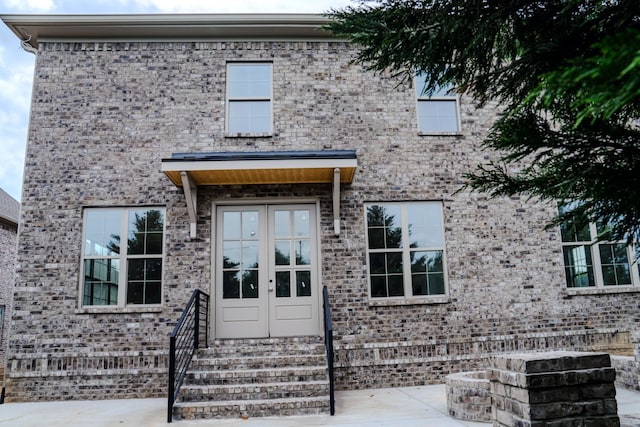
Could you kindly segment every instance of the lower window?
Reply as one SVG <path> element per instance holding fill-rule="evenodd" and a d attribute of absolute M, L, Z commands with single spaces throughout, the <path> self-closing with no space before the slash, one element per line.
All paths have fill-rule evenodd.
<path fill-rule="evenodd" d="M 161 303 L 164 223 L 165 213 L 164 208 L 129 208 L 125 209 L 103 208 L 85 209 L 84 215 L 82 273 L 82 306 L 107 306 L 148 305 Z"/>
<path fill-rule="evenodd" d="M 570 218 L 561 224 L 561 231 L 566 282 L 568 288 L 629 286 L 637 286 L 640 282 L 638 276 L 638 266 L 634 259 L 634 245 L 628 245 L 625 241 L 603 242 L 597 240 L 597 236 L 605 230 L 595 222 L 584 226 L 580 226 Z M 559 208 L 561 214 L 572 206 L 564 206 Z"/>
<path fill-rule="evenodd" d="M 401 203 L 372 203 L 366 205 L 367 231 L 367 255 L 370 291 L 371 298 L 390 298 L 425 297 L 433 295 L 444 295 L 446 291 L 446 284 L 442 206 L 441 202 L 403 202 Z"/>

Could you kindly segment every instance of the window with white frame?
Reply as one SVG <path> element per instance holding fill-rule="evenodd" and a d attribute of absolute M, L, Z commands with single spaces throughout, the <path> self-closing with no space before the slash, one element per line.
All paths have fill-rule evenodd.
<path fill-rule="evenodd" d="M 227 64 L 227 133 L 232 134 L 272 134 L 272 64 L 263 62 L 237 62 Z"/>
<path fill-rule="evenodd" d="M 367 245 L 367 256 L 369 275 L 370 298 L 394 298 L 425 297 L 435 295 L 444 295 L 446 291 L 446 282 L 442 206 L 441 202 L 391 202 L 387 203 L 371 203 L 366 205 Z"/>
<path fill-rule="evenodd" d="M 418 73 L 415 78 L 415 83 L 417 102 L 418 126 L 419 132 L 426 133 L 454 133 L 460 131 L 459 116 L 459 97 L 450 85 L 439 87 L 430 94 L 425 93 L 426 81 L 426 74 Z"/>
<path fill-rule="evenodd" d="M 152 305 L 161 303 L 163 251 L 165 212 L 163 208 L 91 208 L 84 211 L 82 274 L 82 306 L 105 306 Z"/>
<path fill-rule="evenodd" d="M 604 242 L 598 241 L 597 236 L 603 232 L 605 227 L 599 224 L 591 223 L 583 226 L 577 223 L 573 218 L 569 217 L 561 225 L 561 232 L 566 283 L 568 288 L 601 287 L 630 286 L 638 286 L 640 282 L 638 275 L 638 265 L 634 261 L 636 248 L 625 241 Z M 571 209 L 571 205 L 559 207 L 560 214 L 564 214 Z"/>

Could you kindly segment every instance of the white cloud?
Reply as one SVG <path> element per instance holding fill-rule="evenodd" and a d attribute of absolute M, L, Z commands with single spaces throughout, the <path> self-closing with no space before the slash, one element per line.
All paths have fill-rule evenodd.
<path fill-rule="evenodd" d="M 4 0 L 3 3 L 4 9 L 11 10 L 17 12 L 52 12 L 55 8 L 55 4 L 53 0 Z"/>

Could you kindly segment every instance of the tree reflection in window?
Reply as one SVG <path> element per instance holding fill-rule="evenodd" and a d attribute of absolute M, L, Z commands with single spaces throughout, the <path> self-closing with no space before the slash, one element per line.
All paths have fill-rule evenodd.
<path fill-rule="evenodd" d="M 441 212 L 441 205 L 437 202 L 418 202 L 414 203 L 386 203 L 367 206 L 367 234 L 371 296 L 375 298 L 411 296 L 442 295 L 446 292 L 444 265 L 443 236 Z"/>

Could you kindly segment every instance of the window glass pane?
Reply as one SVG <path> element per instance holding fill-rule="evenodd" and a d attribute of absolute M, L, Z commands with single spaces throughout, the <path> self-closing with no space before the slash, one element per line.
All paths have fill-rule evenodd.
<path fill-rule="evenodd" d="M 397 296 L 404 296 L 404 291 L 403 276 L 398 274 L 399 275 L 388 275 L 388 292 L 390 297 Z"/>
<path fill-rule="evenodd" d="M 387 259 L 387 273 L 402 273 L 403 269 L 402 257 L 402 253 L 386 253 Z"/>
<path fill-rule="evenodd" d="M 259 215 L 257 211 L 243 211 L 242 214 L 242 238 L 246 240 L 257 240 L 259 237 L 259 226 L 258 215 Z"/>
<path fill-rule="evenodd" d="M 427 276 L 426 274 L 412 274 L 412 291 L 414 296 L 423 295 L 428 295 Z"/>
<path fill-rule="evenodd" d="M 144 300 L 144 281 L 136 281 L 134 282 L 129 282 L 127 286 L 127 304 L 143 304 Z"/>
<path fill-rule="evenodd" d="M 145 293 L 144 304 L 161 304 L 161 282 L 157 281 L 151 281 L 146 283 L 145 289 Z"/>
<path fill-rule="evenodd" d="M 158 254 L 162 253 L 162 233 L 164 221 L 164 216 L 161 210 L 130 210 L 128 216 L 128 254 L 148 254 L 153 253 Z M 154 236 L 151 241 L 147 241 L 150 232 Z M 153 250 L 155 252 L 147 252 L 147 249 Z"/>
<path fill-rule="evenodd" d="M 276 272 L 276 297 L 291 297 L 290 282 L 290 271 L 282 271 L 280 272 Z"/>
<path fill-rule="evenodd" d="M 431 273 L 427 275 L 428 279 L 428 283 L 429 295 L 440 295 L 445 293 L 444 278 L 444 273 Z"/>
<path fill-rule="evenodd" d="M 228 269 L 236 269 L 240 267 L 240 263 L 241 251 L 240 247 L 242 242 L 236 241 L 224 241 L 223 244 L 223 268 Z"/>
<path fill-rule="evenodd" d="M 115 210 L 90 210 L 86 212 L 85 232 L 85 256 L 113 256 L 120 253 L 120 233 L 122 212 Z"/>
<path fill-rule="evenodd" d="M 162 263 L 161 259 L 129 259 L 127 266 L 128 271 L 127 290 L 127 304 L 156 304 L 160 302 L 160 290 L 158 289 L 162 273 Z M 151 294 L 147 295 L 148 289 L 151 289 Z"/>
<path fill-rule="evenodd" d="M 228 131 L 231 133 L 271 133 L 271 105 L 270 101 L 229 101 L 229 127 Z"/>
<path fill-rule="evenodd" d="M 275 242 L 275 261 L 276 265 L 290 265 L 290 240 L 279 240 Z"/>
<path fill-rule="evenodd" d="M 566 278 L 568 287 L 584 287 L 595 286 L 591 253 L 589 246 L 585 246 L 566 246 L 563 248 L 565 269 Z"/>
<path fill-rule="evenodd" d="M 310 265 L 310 251 L 311 253 L 310 244 L 310 240 L 296 240 L 294 243 L 296 254 L 296 265 Z"/>
<path fill-rule="evenodd" d="M 274 215 L 275 229 L 275 237 L 290 237 L 290 233 L 289 224 L 290 226 L 289 217 L 289 211 L 275 211 Z"/>
<path fill-rule="evenodd" d="M 454 100 L 422 100 L 418 102 L 418 118 L 419 130 L 425 132 L 454 132 L 458 131 L 457 111 L 457 102 Z"/>
<path fill-rule="evenodd" d="M 296 283 L 297 295 L 298 297 L 305 296 L 311 296 L 310 271 L 296 271 Z"/>
<path fill-rule="evenodd" d="M 310 232 L 310 216 L 308 210 L 295 210 L 294 213 L 294 233 L 295 237 L 308 237 Z"/>
<path fill-rule="evenodd" d="M 386 274 L 386 258 L 384 253 L 371 253 L 369 256 L 370 263 L 369 268 L 370 266 L 370 274 Z"/>
<path fill-rule="evenodd" d="M 370 249 L 379 249 L 385 247 L 385 229 L 382 227 L 378 227 L 374 228 L 368 228 L 368 238 L 369 242 L 368 244 Z"/>
<path fill-rule="evenodd" d="M 562 241 L 565 242 L 587 242 L 591 241 L 591 233 L 589 228 L 589 224 L 579 224 L 576 219 L 570 216 L 560 224 Z M 576 208 L 579 205 L 575 202 L 562 205 L 558 207 L 559 214 L 562 215 Z"/>
<path fill-rule="evenodd" d="M 162 254 L 163 238 L 163 234 L 161 233 L 153 232 L 146 235 L 145 250 L 145 254 Z"/>
<path fill-rule="evenodd" d="M 233 63 L 228 65 L 228 76 L 229 98 L 270 98 L 271 94 L 271 64 L 267 63 Z"/>
<path fill-rule="evenodd" d="M 223 271 L 223 299 L 235 299 L 240 298 L 240 271 Z"/>
<path fill-rule="evenodd" d="M 599 249 L 601 264 L 601 268 L 603 276 L 603 283 L 605 286 L 618 285 L 631 285 L 631 278 L 629 261 L 627 251 L 627 246 L 624 244 L 600 244 Z"/>
<path fill-rule="evenodd" d="M 259 246 L 257 242 L 251 241 L 244 241 L 242 248 L 242 269 L 255 268 L 259 268 L 259 262 L 258 258 L 259 254 Z"/>
<path fill-rule="evenodd" d="M 386 288 L 386 276 L 371 276 L 370 281 L 371 279 L 371 296 L 375 298 L 380 297 L 386 297 L 388 296 Z"/>
<path fill-rule="evenodd" d="M 443 265 L 442 261 L 443 255 L 443 251 L 430 251 L 428 252 L 412 252 L 411 255 L 412 264 L 411 267 L 411 271 L 416 273 L 419 272 L 443 272 Z"/>
<path fill-rule="evenodd" d="M 455 97 L 456 95 L 453 89 L 453 85 L 447 84 L 442 86 L 436 87 L 434 91 L 429 95 L 425 94 L 426 80 L 428 76 L 426 73 L 416 72 L 415 83 L 416 97 L 419 98 L 438 97 Z"/>
<path fill-rule="evenodd" d="M 115 259 L 90 259 L 84 261 L 84 282 L 83 305 L 117 305 L 119 274 L 119 260 Z"/>
<path fill-rule="evenodd" d="M 223 212 L 223 225 L 224 223 L 223 238 L 225 240 L 239 240 L 241 235 L 241 219 L 240 212 Z"/>
<path fill-rule="evenodd" d="M 444 246 L 442 225 L 441 208 L 440 203 L 422 203 L 418 204 L 411 204 L 407 205 L 408 228 L 408 232 L 410 239 L 410 247 L 421 248 L 440 247 Z"/>
<path fill-rule="evenodd" d="M 246 270 L 242 272 L 242 298 L 258 298 L 258 270 Z"/>
<path fill-rule="evenodd" d="M 402 248 L 402 232 L 400 224 L 401 221 L 400 206 L 392 206 L 374 205 L 367 207 L 367 212 L 368 234 L 370 239 L 369 244 L 369 248 Z"/>

